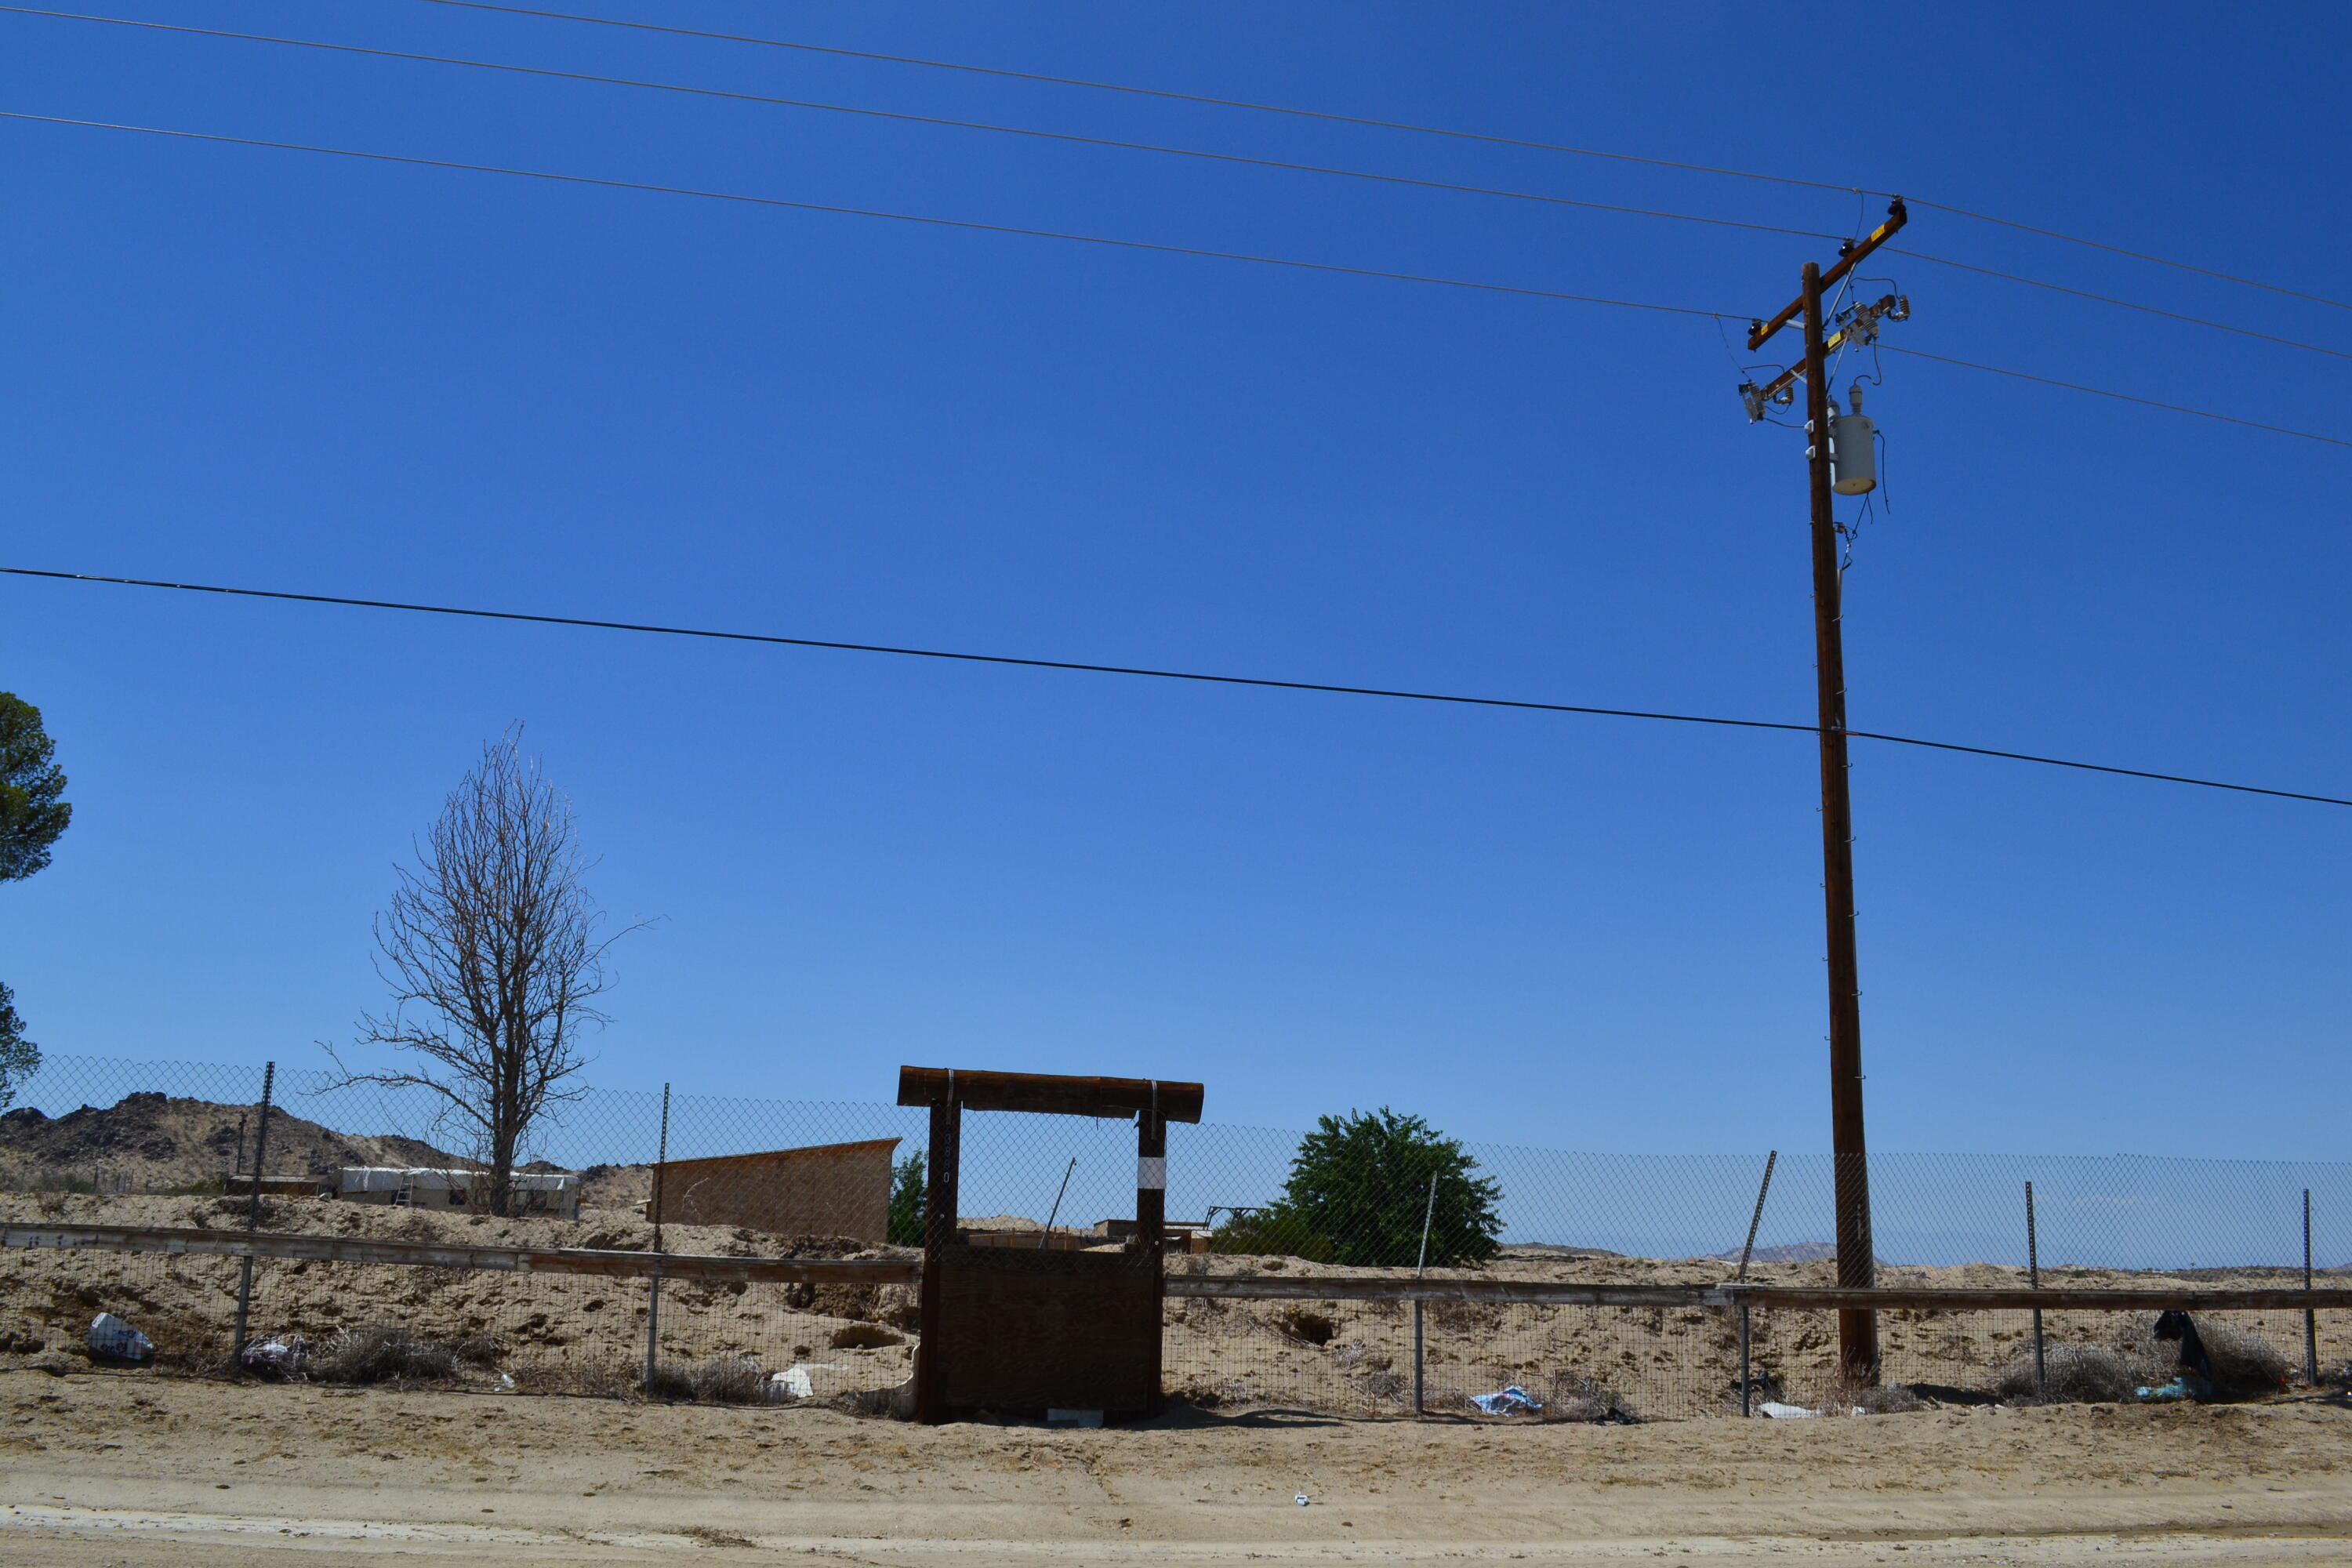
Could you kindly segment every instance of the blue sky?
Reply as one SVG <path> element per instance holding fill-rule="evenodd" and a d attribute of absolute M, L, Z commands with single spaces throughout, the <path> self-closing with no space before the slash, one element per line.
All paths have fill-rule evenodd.
<path fill-rule="evenodd" d="M 1744 422 L 1723 335 L 1702 319 L 28 122 L 0 123 L 0 464 L 6 564 L 1807 722 L 1813 700 L 1801 436 Z M 516 720 L 576 805 L 605 907 L 659 925 L 620 946 L 598 1081 L 785 1098 L 886 1099 L 900 1061 L 1202 1079 L 1213 1120 L 1296 1127 L 1321 1111 L 1392 1102 L 1475 1139 L 1607 1150 L 1820 1149 L 1828 1139 L 1814 759 L 1807 739 L 501 626 L 14 579 L 0 581 L 0 683 L 45 709 L 78 812 L 50 872 L 0 891 L 0 975 L 53 1052 L 310 1065 L 377 997 L 367 929 L 400 858 L 485 739 Z M 2343 294 L 2343 13 L 2323 6 L 1886 7 L 1808 39 L 1784 12 L 1729 6 L 613 5 L 609 14 L 1289 104 L 1896 190 L 2323 294 Z M 1866 745 L 1853 770 L 1867 1088 L 1874 1147 L 2328 1156 L 2343 1147 L 2348 810 Z M 2344 795 L 2347 450 L 1890 355 L 1870 408 L 1888 437 L 1887 496 L 1847 579 L 1851 712 L 1856 726 Z M 0 15 L 0 109 L 736 191 L 1766 314 L 1825 242 L 855 118 Z M 386 1 L 121 0 L 113 14 L 672 80 L 1846 232 L 1882 210 L 1851 195 L 913 68 Z M 1895 257 L 1916 312 L 1887 342 L 2352 438 L 2341 361 Z M 1919 208 L 1905 241 L 1922 251 L 2349 351 L 2346 312 Z"/>

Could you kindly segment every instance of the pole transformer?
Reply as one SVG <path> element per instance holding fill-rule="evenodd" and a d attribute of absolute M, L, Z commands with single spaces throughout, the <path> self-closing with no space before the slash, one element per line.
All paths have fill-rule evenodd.
<path fill-rule="evenodd" d="M 1832 1109 L 1838 1285 L 1844 1289 L 1870 1289 L 1875 1282 L 1864 1108 L 1844 669 L 1842 641 L 1842 572 L 1832 491 L 1831 403 L 1827 361 L 1831 349 L 1874 337 L 1879 320 L 1906 318 L 1909 304 L 1896 297 L 1847 312 L 1834 338 L 1825 316 L 1822 295 L 1903 226 L 1908 215 L 1898 197 L 1883 223 L 1866 238 L 1845 247 L 1841 259 L 1824 272 L 1815 262 L 1802 264 L 1800 296 L 1769 322 L 1754 322 L 1748 346 L 1752 353 L 1792 320 L 1801 320 L 1804 361 L 1765 388 L 1741 387 L 1752 418 L 1760 418 L 1766 404 L 1781 400 L 1793 380 L 1805 383 L 1811 576 L 1815 637 Z M 1841 1374 L 1854 1384 L 1876 1384 L 1880 1357 L 1874 1311 L 1849 1309 L 1838 1311 Z"/>

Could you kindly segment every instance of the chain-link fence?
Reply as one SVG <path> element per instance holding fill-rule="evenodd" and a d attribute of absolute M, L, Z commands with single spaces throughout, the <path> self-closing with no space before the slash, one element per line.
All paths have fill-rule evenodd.
<path fill-rule="evenodd" d="M 251 1340 L 305 1339 L 317 1375 L 428 1377 L 529 1389 L 626 1392 L 642 1388 L 650 1342 L 658 1393 L 821 1397 L 893 1387 L 911 1363 L 920 1183 L 907 1179 L 927 1127 L 920 1108 L 676 1095 L 667 1101 L 666 1212 L 650 1207 L 665 1133 L 662 1094 L 591 1089 L 555 1108 L 523 1153 L 542 1171 L 573 1173 L 578 1215 L 484 1213 L 479 1183 L 415 1186 L 335 1201 L 349 1170 L 467 1172 L 478 1152 L 429 1091 L 352 1081 L 322 1069 L 279 1069 L 261 1160 L 258 1215 L 248 1184 L 264 1136 L 259 1068 L 49 1056 L 0 1121 L 0 1215 L 12 1223 L 320 1236 L 416 1246 L 654 1253 L 688 1257 L 858 1260 L 908 1266 L 877 1282 L 613 1277 L 509 1268 L 270 1258 L 251 1266 Z M 1619 1156 L 1472 1143 L 1370 1182 L 1339 1222 L 1298 1201 L 1302 1133 L 1206 1123 L 1169 1130 L 1167 1211 L 1175 1237 L 1163 1362 L 1170 1393 L 1200 1403 L 1382 1415 L 1478 1413 L 1472 1398 L 1517 1385 L 1554 1416 L 1654 1418 L 1737 1412 L 1738 1312 L 1691 1298 L 1734 1274 L 1768 1164 L 1765 1156 Z M 2352 1258 L 2352 1165 L 2315 1163 L 1895 1154 L 1868 1161 L 1879 1285 L 1975 1289 L 2042 1284 L 2080 1287 L 2297 1286 L 2305 1279 L 2306 1193 L 2312 1263 L 2329 1273 Z M 226 1371 L 244 1266 L 234 1258 L 87 1247 L 0 1254 L 0 1355 L 55 1353 L 106 1310 L 149 1334 L 164 1366 Z M 960 1221 L 971 1245 L 1079 1247 L 1120 1246 L 1136 1201 L 1133 1127 L 1092 1118 L 968 1113 L 963 1122 Z M 1881 1312 L 1885 1379 L 1960 1398 L 2030 1389 L 2031 1315 L 1922 1308 Z M 1834 1284 L 1832 1160 L 1799 1154 L 1774 1163 L 1747 1277 L 1767 1287 Z M 848 1147 L 859 1163 L 822 1179 L 858 1187 L 861 1219 L 831 1229 L 730 1211 L 717 1175 L 731 1158 Z M 1833 1312 L 1769 1310 L 1750 1321 L 1753 1395 L 1814 1408 L 1842 1404 Z M 2054 1351 L 2065 1378 L 2166 1382 L 2178 1352 L 2148 1338 L 2154 1313 L 2046 1313 L 2043 1371 Z M 2283 1377 L 2342 1369 L 2352 1357 L 2352 1312 L 2294 1310 L 2207 1315 L 2214 1338 L 2266 1345 Z M 1483 1246 L 1418 1267 L 1414 1234 L 1456 1196 L 1456 1183 L 1490 1184 Z M 1662 1292 L 1655 1304 L 1601 1305 L 1494 1297 L 1566 1285 Z M 1309 1279 L 1330 1296 L 1252 1297 Z M 1423 1302 L 1377 1297 L 1419 1273 Z M 2038 1256 L 2030 1260 L 2024 1192 L 2033 1183 Z"/>

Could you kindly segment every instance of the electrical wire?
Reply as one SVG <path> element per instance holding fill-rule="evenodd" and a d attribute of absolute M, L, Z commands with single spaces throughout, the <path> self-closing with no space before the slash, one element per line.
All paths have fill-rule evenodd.
<path fill-rule="evenodd" d="M 315 153 L 364 161 L 487 174 L 565 184 L 725 201 L 738 204 L 875 218 L 973 231 L 1070 241 L 1125 249 L 1244 262 L 1290 268 L 1717 320 L 1748 321 L 1753 312 L 1723 311 L 1496 283 L 1066 232 L 798 201 L 782 198 L 456 161 L 0 110 L 0 119 L 132 132 L 166 138 Z M 2352 447 L 2352 441 L 1887 344 L 1886 351 L 2336 446 Z"/>
<path fill-rule="evenodd" d="M 2351 440 L 2277 426 L 2189 406 L 2165 402 L 1885 343 L 1884 351 L 2161 409 L 2346 447 L 2352 447 Z"/>
<path fill-rule="evenodd" d="M 2352 353 L 2259 331 L 2187 314 L 1910 249 L 1888 246 L 1882 253 L 1906 256 L 1941 266 L 1971 272 L 2263 341 L 2352 361 Z"/>
<path fill-rule="evenodd" d="M 0 13 L 96 23 L 149 30 L 283 46 L 413 62 L 435 64 L 779 107 L 815 110 L 883 120 L 1337 177 L 1824 240 L 1842 237 L 1826 232 L 1339 167 L 940 117 L 660 81 L 324 41 L 0 4 Z"/>
<path fill-rule="evenodd" d="M 2158 256 L 1922 198 L 1910 198 L 1912 204 L 1990 224 L 2000 226 L 2248 287 L 2351 311 L 2352 304 Z"/>
<path fill-rule="evenodd" d="M 497 3 L 492 0 L 426 0 L 446 6 L 907 65 L 1247 110 L 1685 171 L 1810 189 L 1843 192 L 1892 198 L 1904 193 L 1675 160 L 1293 107 L 949 61 Z M 2350 303 L 1928 199 L 1909 196 L 1912 205 L 2339 309 L 2352 310 Z"/>
<path fill-rule="evenodd" d="M 314 153 L 371 162 L 498 174 L 554 183 L 717 200 L 746 205 L 881 219 L 971 231 L 1069 241 L 1118 248 L 1242 262 L 1349 276 L 1430 284 L 1460 289 L 1720 320 L 1747 321 L 1753 312 L 1718 311 L 1511 285 L 1084 234 L 809 202 L 738 193 L 343 148 L 0 110 L 0 119 L 132 132 L 166 138 Z"/>
<path fill-rule="evenodd" d="M 610 17 L 493 3 L 488 0 L 428 0 L 432 3 L 462 8 L 891 63 L 1213 106 L 1631 163 L 1832 191 L 1885 195 L 1893 193 L 1866 192 L 1854 185 L 1760 174 L 1685 162 L 1252 101 L 998 68 Z"/>
<path fill-rule="evenodd" d="M 1349 168 L 1072 133 L 653 80 L 481 59 L 2 4 L 0 13 L 62 19 L 215 38 L 257 42 L 331 52 L 818 111 L 1219 163 L 1758 232 L 1826 240 L 1859 237 L 1774 225 Z M 2352 359 L 2347 352 L 1918 251 L 1888 247 L 1889 251 L 1944 266 L 2333 357 Z"/>
<path fill-rule="evenodd" d="M 1815 725 L 1465 695 L 885 645 L 311 594 L 132 578 L 1 565 L 0 574 L 26 577 L 614 631 L 1210 684 L 1800 733 L 1818 736 L 1829 732 Z M 2352 806 L 2348 799 L 1878 732 L 1846 730 L 1842 733 L 1857 739 L 2322 804 Z"/>

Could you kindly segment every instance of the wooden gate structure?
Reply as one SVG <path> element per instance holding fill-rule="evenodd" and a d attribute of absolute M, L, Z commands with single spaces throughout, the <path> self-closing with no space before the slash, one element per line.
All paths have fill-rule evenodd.
<path fill-rule="evenodd" d="M 918 1421 L 936 1425 L 978 1410 L 1039 1415 L 1050 1409 L 1100 1411 L 1107 1415 L 1156 1414 L 1160 1404 L 1167 1123 L 1200 1121 L 1205 1091 L 1200 1083 L 906 1067 L 900 1070 L 898 1104 L 929 1108 L 926 1222 L 915 1373 L 915 1412 Z M 1117 1252 L 970 1247 L 958 1237 L 961 1120 L 964 1109 L 1134 1120 L 1139 1134 L 1136 1226 L 1129 1245 Z"/>

